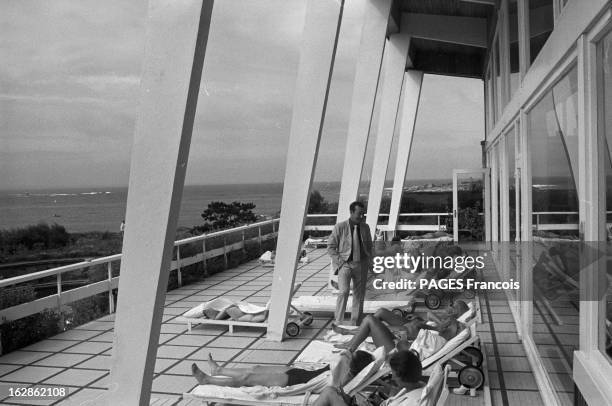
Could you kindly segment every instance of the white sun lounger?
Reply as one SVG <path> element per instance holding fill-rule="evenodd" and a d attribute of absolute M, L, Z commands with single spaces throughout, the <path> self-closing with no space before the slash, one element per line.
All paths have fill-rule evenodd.
<path fill-rule="evenodd" d="M 196 306 L 184 313 L 177 319 L 187 323 L 188 331 L 191 332 L 192 326 L 199 324 L 228 326 L 230 334 L 233 334 L 235 326 L 262 328 L 268 328 L 267 317 L 266 313 L 266 321 L 260 322 L 252 322 L 232 320 L 224 319 L 226 320 L 217 320 L 208 318 L 203 316 L 203 310 L 208 302 L 207 303 L 203 303 Z M 268 312 L 270 303 L 268 302 L 265 307 L 250 305 L 254 307 L 259 307 L 262 312 Z M 301 286 L 301 283 L 297 283 L 294 287 L 292 294 L 292 296 L 298 291 Z"/>
<path fill-rule="evenodd" d="M 478 343 L 479 339 L 476 329 L 478 321 L 480 323 L 480 312 L 478 300 L 470 303 L 470 309 L 456 320 L 466 326 L 462 331 L 444 345 L 439 351 L 422 361 L 423 372 L 426 376 L 429 368 L 433 365 L 438 364 L 442 364 L 448 361 L 455 363 L 461 366 L 466 366 L 458 361 L 453 359 L 465 349 Z"/>
<path fill-rule="evenodd" d="M 312 248 L 327 248 L 328 238 L 309 238 L 304 241 L 304 243 L 305 247 Z"/>
<path fill-rule="evenodd" d="M 275 265 L 275 255 L 273 258 L 273 254 L 272 251 L 267 251 L 263 254 L 262 254 L 258 260 L 258 262 L 261 266 L 266 267 L 274 267 Z M 307 255 L 305 256 L 301 256 L 298 261 L 300 264 L 304 264 L 309 262 L 309 259 Z"/>
<path fill-rule="evenodd" d="M 301 395 L 279 396 L 274 398 L 258 399 L 249 393 L 245 393 L 244 388 L 231 388 L 208 385 L 202 385 L 197 387 L 189 393 L 182 394 L 185 400 L 200 400 L 202 405 L 208 405 L 215 402 L 231 405 L 280 406 L 305 406 L 313 404 L 319 395 L 309 392 Z M 438 378 L 431 377 L 421 393 L 421 397 L 418 406 L 445 406 L 449 393 L 447 379 L 452 367 L 446 366 L 443 370 L 439 365 Z M 343 389 L 349 396 L 354 396 L 377 380 L 390 373 L 388 367 L 383 366 L 379 371 L 369 377 L 360 379 L 359 385 L 352 387 L 347 384 Z M 413 404 L 401 403 L 400 406 L 416 406 Z M 358 376 L 351 382 L 357 380 Z"/>
<path fill-rule="evenodd" d="M 302 311 L 315 312 L 335 312 L 336 306 L 337 296 L 329 295 L 325 296 L 302 296 L 295 298 L 292 302 L 293 306 Z M 405 300 L 364 300 L 364 313 L 373 313 L 382 308 L 392 308 L 406 306 L 410 300 L 410 297 Z M 346 307 L 350 310 L 352 301 L 352 294 L 348 299 Z"/>
<path fill-rule="evenodd" d="M 199 385 L 190 392 L 183 394 L 183 399 L 200 400 L 204 406 L 214 402 L 232 405 L 255 405 L 288 406 L 311 405 L 316 399 L 321 391 L 329 384 L 331 373 L 329 371 L 314 378 L 306 383 L 283 388 L 253 387 L 232 388 L 214 385 Z M 348 394 L 352 396 L 382 377 L 388 375 L 391 371 L 385 360 L 386 354 L 382 347 L 373 352 L 375 359 L 342 388 Z"/>

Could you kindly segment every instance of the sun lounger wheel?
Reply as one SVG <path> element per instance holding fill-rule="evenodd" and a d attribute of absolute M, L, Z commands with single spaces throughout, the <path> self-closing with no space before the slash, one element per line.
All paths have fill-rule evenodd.
<path fill-rule="evenodd" d="M 303 325 L 308 326 L 310 326 L 313 322 L 314 319 L 312 313 L 308 312 L 303 312 L 304 319 L 303 321 Z"/>
<path fill-rule="evenodd" d="M 291 337 L 295 337 L 299 335 L 300 331 L 300 327 L 297 323 L 291 322 L 289 322 L 286 326 L 286 327 L 285 331 L 287 335 Z"/>
<path fill-rule="evenodd" d="M 466 353 L 466 360 L 468 364 L 475 367 L 479 367 L 482 365 L 483 359 L 483 355 L 480 349 L 476 347 L 472 346 L 465 348 L 462 352 Z"/>
<path fill-rule="evenodd" d="M 425 298 L 425 303 L 426 307 L 432 310 L 434 310 L 438 309 L 441 305 L 441 300 L 439 296 L 435 294 L 428 294 Z"/>
<path fill-rule="evenodd" d="M 468 388 L 472 388 L 479 389 L 484 385 L 484 374 L 481 369 L 473 366 L 466 366 L 460 370 L 458 377 L 460 384 Z"/>

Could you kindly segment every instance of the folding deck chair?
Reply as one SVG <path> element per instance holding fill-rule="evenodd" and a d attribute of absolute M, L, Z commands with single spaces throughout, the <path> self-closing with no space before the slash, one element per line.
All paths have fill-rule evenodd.
<path fill-rule="evenodd" d="M 485 376 L 481 367 L 483 363 L 484 357 L 480 345 L 480 340 L 476 331 L 477 323 L 480 322 L 480 312 L 477 304 L 457 320 L 466 327 L 456 336 L 445 344 L 439 351 L 422 361 L 423 375 L 430 375 L 433 366 L 445 364 L 459 368 L 457 377 L 460 383 L 469 388 L 472 393 L 484 385 Z"/>

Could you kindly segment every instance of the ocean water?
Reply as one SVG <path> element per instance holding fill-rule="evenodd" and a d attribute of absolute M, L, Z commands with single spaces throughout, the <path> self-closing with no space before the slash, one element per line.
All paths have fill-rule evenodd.
<path fill-rule="evenodd" d="M 127 188 L 102 187 L 104 188 L 0 191 L 0 229 L 23 227 L 41 222 L 51 224 L 56 223 L 62 225 L 70 232 L 107 231 L 118 232 L 121 221 L 125 218 L 127 195 Z M 260 184 L 185 186 L 179 217 L 179 227 L 192 227 L 202 223 L 201 214 L 212 201 L 230 202 L 235 201 L 255 203 L 255 214 L 274 216 L 280 212 L 283 186 L 280 182 Z M 327 201 L 337 202 L 340 188 L 339 182 L 315 182 L 312 188 L 320 191 Z M 418 180 L 410 184 L 440 183 L 440 180 Z"/>
<path fill-rule="evenodd" d="M 118 232 L 120 224 L 125 216 L 127 197 L 127 188 L 107 188 L 37 190 L 27 191 L 0 191 L 0 229 L 21 227 L 42 222 L 50 224 L 56 223 L 64 226 L 70 232 L 107 231 Z M 252 202 L 256 205 L 255 213 L 272 216 L 280 212 L 283 184 L 228 185 L 185 186 L 184 190 L 179 218 L 179 227 L 191 227 L 202 223 L 201 214 L 211 201 L 231 201 Z"/>

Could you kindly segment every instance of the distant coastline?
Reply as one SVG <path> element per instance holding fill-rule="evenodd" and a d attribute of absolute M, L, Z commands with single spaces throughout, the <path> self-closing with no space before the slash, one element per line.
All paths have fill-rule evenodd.
<path fill-rule="evenodd" d="M 78 233 L 100 231 L 118 232 L 121 221 L 125 218 L 128 187 L 93 187 L 91 188 L 73 188 L 4 190 L 0 191 L 0 228 L 5 229 L 26 226 L 43 222 L 50 224 L 57 223 L 64 226 L 69 233 Z M 258 184 L 197 185 L 185 185 L 178 225 L 189 228 L 201 224 L 200 215 L 211 201 L 230 201 L 253 202 L 256 206 L 255 213 L 261 216 L 272 217 L 280 213 L 283 183 L 262 183 Z M 407 182 L 403 190 L 412 193 L 450 193 L 452 189 L 451 179 L 423 179 Z M 328 202 L 337 202 L 340 188 L 340 182 L 314 182 L 313 189 L 318 190 Z M 534 181 L 534 189 L 549 190 L 557 188 L 555 179 L 547 179 L 540 182 Z M 363 182 L 360 188 L 360 195 L 366 196 L 370 183 Z M 391 192 L 391 182 L 385 184 L 385 196 Z"/>

